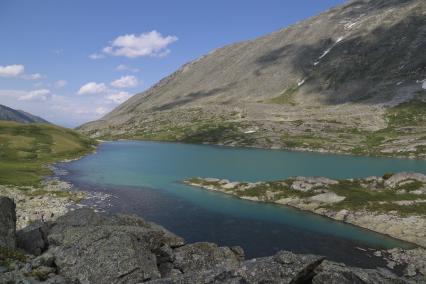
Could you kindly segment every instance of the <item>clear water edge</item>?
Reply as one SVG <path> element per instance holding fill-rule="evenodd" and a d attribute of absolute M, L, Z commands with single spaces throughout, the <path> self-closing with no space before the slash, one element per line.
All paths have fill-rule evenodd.
<path fill-rule="evenodd" d="M 364 229 L 306 212 L 280 205 L 254 202 L 238 199 L 232 196 L 191 187 L 181 183 L 183 179 L 196 176 L 226 178 L 230 180 L 246 181 L 273 180 L 299 175 L 306 176 L 323 176 L 333 178 L 356 178 L 393 172 L 408 171 L 426 172 L 426 161 L 325 154 L 244 148 L 232 148 L 218 146 L 139 141 L 103 142 L 99 147 L 98 151 L 79 160 L 58 165 L 71 173 L 65 178 L 85 189 L 105 191 L 115 194 L 119 197 L 111 210 L 135 213 L 143 217 L 159 223 L 192 241 L 210 240 L 225 245 L 235 244 L 239 230 L 251 234 L 247 227 L 259 228 L 264 226 L 267 231 L 243 237 L 242 244 L 249 255 L 256 256 L 266 255 L 277 250 L 282 249 L 312 253 L 325 252 L 337 260 L 346 260 L 342 253 L 330 252 L 336 242 L 349 253 L 356 254 L 355 247 L 374 248 L 411 247 L 410 244 Z M 308 251 L 303 251 L 296 239 L 300 237 L 300 242 L 309 242 Z M 235 228 L 223 223 L 223 219 L 233 220 Z M 148 196 L 158 203 L 145 204 Z M 196 213 L 188 217 L 186 211 L 192 210 Z M 315 242 L 326 248 L 315 248 Z M 264 244 L 272 239 L 270 248 Z M 219 233 L 224 227 L 229 231 Z M 168 203 L 167 208 L 162 207 L 163 203 Z M 165 211 L 173 212 L 171 217 Z M 187 227 L 184 222 L 192 224 Z"/>

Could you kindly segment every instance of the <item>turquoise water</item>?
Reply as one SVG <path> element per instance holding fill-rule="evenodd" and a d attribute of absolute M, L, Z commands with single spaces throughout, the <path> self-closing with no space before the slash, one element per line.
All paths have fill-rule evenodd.
<path fill-rule="evenodd" d="M 281 249 L 289 249 L 297 252 L 326 253 L 336 249 L 347 250 L 354 254 L 354 247 L 367 247 L 380 248 L 403 247 L 408 244 L 376 233 L 283 206 L 257 203 L 241 200 L 218 193 L 209 192 L 184 185 L 178 182 L 189 177 L 214 177 L 242 181 L 252 181 L 280 179 L 298 175 L 309 176 L 323 176 L 333 178 L 354 178 L 381 175 L 387 172 L 414 171 L 426 173 L 426 161 L 362 157 L 269 150 L 218 147 L 214 146 L 171 143 L 128 141 L 102 143 L 96 153 L 77 161 L 60 165 L 69 172 L 68 178 L 81 187 L 107 191 L 117 196 L 113 206 L 117 211 L 132 212 L 159 223 L 189 240 L 194 241 L 208 240 L 228 245 L 242 243 L 249 255 L 257 256 Z M 341 259 L 339 252 L 334 251 L 329 253 L 334 258 Z"/>

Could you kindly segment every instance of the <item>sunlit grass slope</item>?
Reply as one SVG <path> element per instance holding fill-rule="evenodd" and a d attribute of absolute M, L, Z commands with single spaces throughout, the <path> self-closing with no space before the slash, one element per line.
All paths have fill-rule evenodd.
<path fill-rule="evenodd" d="M 76 158 L 92 151 L 96 143 L 93 139 L 88 138 L 72 130 L 48 124 L 24 124 L 7 121 L 0 121 L 0 184 L 27 185 L 37 186 L 44 175 L 49 174 L 49 169 L 45 166 L 51 163 L 66 159 Z"/>

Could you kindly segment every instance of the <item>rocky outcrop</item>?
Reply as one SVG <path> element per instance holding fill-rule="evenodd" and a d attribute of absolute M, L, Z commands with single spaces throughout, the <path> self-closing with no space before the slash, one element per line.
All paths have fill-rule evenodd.
<path fill-rule="evenodd" d="M 319 256 L 305 255 L 302 256 L 293 254 L 289 252 L 282 251 L 271 257 L 267 257 L 240 262 L 237 266 L 217 266 L 207 267 L 202 270 L 193 270 L 179 276 L 153 281 L 151 283 L 172 284 L 183 283 L 187 284 L 194 283 L 286 283 L 309 283 L 315 275 L 315 269 L 320 265 L 324 258 Z"/>
<path fill-rule="evenodd" d="M 216 191 L 235 196 L 239 198 L 259 202 L 269 202 L 293 207 L 318 214 L 323 216 L 355 225 L 426 247 L 426 175 L 419 173 L 411 173 L 403 172 L 394 174 L 387 174 L 382 177 L 369 177 L 361 179 L 334 180 L 322 177 L 291 177 L 284 180 L 270 181 L 251 183 L 231 181 L 225 179 L 207 178 L 194 178 L 184 181 L 186 184 L 209 190 Z"/>
<path fill-rule="evenodd" d="M 52 225 L 48 238 L 50 246 L 48 252 L 54 256 L 57 267 L 64 276 L 71 279 L 76 279 L 84 283 L 135 283 L 160 278 L 161 274 L 158 268 L 156 252 L 165 246 L 170 249 L 183 245 L 183 240 L 160 227 L 140 219 L 127 216 L 117 216 L 110 219 L 99 215 L 88 209 L 83 209 L 58 219 L 56 223 Z"/>
<path fill-rule="evenodd" d="M 49 228 L 46 223 L 41 222 L 38 223 L 32 224 L 17 232 L 16 236 L 17 242 L 17 246 L 27 252 L 33 255 L 38 256 L 47 249 L 48 245 L 47 237 Z"/>
<path fill-rule="evenodd" d="M 10 199 L 5 197 L 0 197 L 0 246 L 12 249 L 14 249 L 16 245 L 15 235 L 16 225 L 16 217 L 15 206 L 14 202 Z"/>
<path fill-rule="evenodd" d="M 391 250 L 375 252 L 381 255 L 388 262 L 387 266 L 392 268 L 395 267 L 403 267 L 403 274 L 420 283 L 425 282 L 426 270 L 426 255 L 425 257 L 426 252 L 424 248 L 420 248 L 409 250 L 405 250 L 398 248 L 391 249 Z"/>
<path fill-rule="evenodd" d="M 97 207 L 96 201 L 101 201 L 105 204 L 110 196 L 100 193 L 76 191 L 71 184 L 54 178 L 42 182 L 41 187 L 33 187 L 31 186 L 21 187 L 10 185 L 0 185 L 0 196 L 5 196 L 15 201 L 16 209 L 17 229 L 21 229 L 35 222 L 44 221 L 52 221 L 68 212 L 70 208 L 84 206 L 79 202 L 82 200 L 92 200 L 90 207 Z"/>
<path fill-rule="evenodd" d="M 205 242 L 190 244 L 185 244 L 184 240 L 158 225 L 133 216 L 121 215 L 109 216 L 101 215 L 89 209 L 80 209 L 68 213 L 54 221 L 46 223 L 47 247 L 38 257 L 28 254 L 24 257 L 9 260 L 7 267 L 0 266 L 0 283 L 146 283 L 177 283 L 181 284 L 208 283 L 350 283 L 411 283 L 409 274 L 403 278 L 397 276 L 388 269 L 363 269 L 350 267 L 332 262 L 324 261 L 324 257 L 312 255 L 297 255 L 290 252 L 282 251 L 273 256 L 247 260 L 241 247 L 220 247 L 215 244 Z M 41 227 L 35 226 L 24 230 L 28 241 L 32 239 L 37 240 Z M 416 274 L 416 281 L 426 280 L 423 269 Z M 425 259 L 420 257 L 415 261 L 425 263 Z"/>
<path fill-rule="evenodd" d="M 395 283 L 393 284 L 402 283 L 412 283 L 411 280 L 401 279 L 396 276 L 388 270 L 379 268 L 377 269 L 364 269 L 349 267 L 339 263 L 335 263 L 327 261 L 324 261 L 321 265 L 317 267 L 315 271 L 315 275 L 312 280 L 312 284 L 321 284 L 325 283 L 332 284 L 351 284 L 355 283 L 364 284 L 382 284 Z"/>

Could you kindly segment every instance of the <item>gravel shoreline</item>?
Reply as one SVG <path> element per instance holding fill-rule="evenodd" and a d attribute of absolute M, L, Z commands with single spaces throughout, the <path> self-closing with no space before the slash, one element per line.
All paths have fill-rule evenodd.
<path fill-rule="evenodd" d="M 87 207 L 92 208 L 97 211 L 102 211 L 98 209 L 99 202 L 108 203 L 108 200 L 111 196 L 107 194 L 94 192 L 76 190 L 71 183 L 63 181 L 57 178 L 50 178 L 42 182 L 41 187 L 26 186 L 0 185 L 0 196 L 4 196 L 12 199 L 16 203 L 17 221 L 16 225 L 18 230 L 39 221 L 53 221 L 69 212 L 78 208 Z M 81 201 L 85 201 L 83 205 Z"/>

